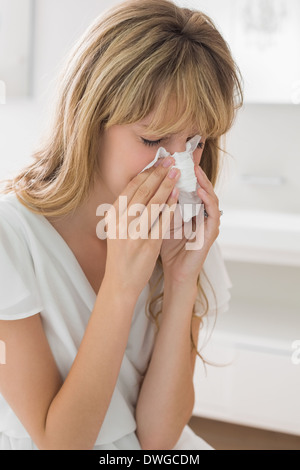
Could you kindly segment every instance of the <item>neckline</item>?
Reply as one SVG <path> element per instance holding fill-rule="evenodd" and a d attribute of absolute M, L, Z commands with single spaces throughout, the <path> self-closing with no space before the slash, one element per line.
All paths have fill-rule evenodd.
<path fill-rule="evenodd" d="M 94 290 L 87 278 L 78 261 L 72 250 L 64 239 L 51 223 L 50 223 L 46 217 L 41 214 L 37 214 L 45 223 L 50 229 L 58 240 L 62 247 L 66 251 L 68 256 L 69 256 L 71 261 L 76 265 L 76 268 L 84 281 L 89 292 L 91 296 L 91 310 L 93 310 L 97 295 Z M 141 292 L 136 302 L 132 318 L 132 323 L 133 323 L 139 310 L 137 307 L 141 303 L 139 302 L 144 302 L 143 298 L 149 291 L 149 283 L 147 283 Z"/>
<path fill-rule="evenodd" d="M 88 295 L 89 305 L 91 312 L 94 307 L 97 295 L 85 274 L 79 262 L 70 247 L 65 240 L 61 235 L 43 214 L 39 213 L 32 212 L 29 208 L 21 203 L 18 199 L 16 195 L 11 193 L 5 195 L 8 201 L 9 201 L 11 195 L 11 201 L 16 209 L 18 212 L 22 211 L 30 217 L 37 219 L 44 225 L 46 229 L 50 230 L 57 242 L 68 258 L 70 263 L 70 270 L 72 270 L 73 276 L 77 273 L 80 278 L 82 288 L 86 290 Z M 149 287 L 149 283 L 147 283 L 140 295 Z M 138 298 L 137 304 L 139 300 Z"/>

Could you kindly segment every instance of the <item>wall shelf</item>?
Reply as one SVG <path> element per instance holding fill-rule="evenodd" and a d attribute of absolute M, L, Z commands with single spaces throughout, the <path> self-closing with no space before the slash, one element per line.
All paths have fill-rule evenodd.
<path fill-rule="evenodd" d="M 229 311 L 218 318 L 216 326 L 214 330 L 214 338 L 221 344 L 233 344 L 239 347 L 261 351 L 267 350 L 292 357 L 292 342 L 300 338 L 300 311 L 295 308 L 279 305 L 270 305 L 252 302 L 250 299 L 246 302 L 241 300 L 232 302 Z"/>
<path fill-rule="evenodd" d="M 294 214 L 274 213 L 258 211 L 251 211 L 229 210 L 224 213 L 221 222 L 219 239 L 219 243 L 225 260 L 229 260 L 280 265 L 295 266 L 300 266 L 300 214 Z"/>

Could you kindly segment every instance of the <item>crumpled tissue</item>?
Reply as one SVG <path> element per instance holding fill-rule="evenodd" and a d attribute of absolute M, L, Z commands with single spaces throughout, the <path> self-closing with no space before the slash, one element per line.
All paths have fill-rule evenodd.
<path fill-rule="evenodd" d="M 202 202 L 197 193 L 197 189 L 200 187 L 197 180 L 194 170 L 194 166 L 193 153 L 197 147 L 201 139 L 201 136 L 196 135 L 186 143 L 186 150 L 183 152 L 175 152 L 172 156 L 175 160 L 175 165 L 172 166 L 181 170 L 181 175 L 176 185 L 179 190 L 178 202 L 180 206 L 181 213 L 183 221 L 186 222 L 190 221 L 192 217 L 198 215 Z M 154 165 L 159 158 L 164 158 L 171 155 L 165 148 L 160 147 L 157 152 L 155 158 L 139 173 L 141 173 Z"/>

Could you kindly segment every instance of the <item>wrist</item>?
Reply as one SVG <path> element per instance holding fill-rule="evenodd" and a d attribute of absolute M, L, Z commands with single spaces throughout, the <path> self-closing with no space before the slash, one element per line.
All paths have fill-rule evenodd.
<path fill-rule="evenodd" d="M 171 294 L 170 295 L 188 299 L 196 298 L 198 290 L 197 279 L 193 278 L 186 279 L 182 280 L 175 279 L 171 276 L 166 275 L 164 278 L 164 291 L 165 295 Z"/>
<path fill-rule="evenodd" d="M 194 305 L 196 301 L 198 291 L 197 284 L 194 282 L 178 283 L 167 277 L 164 281 L 163 306 L 162 312 L 163 314 L 163 318 L 171 317 L 174 321 L 176 317 L 180 318 L 180 321 L 190 320 L 192 315 Z"/>
<path fill-rule="evenodd" d="M 181 292 L 184 291 L 197 291 L 198 289 L 197 285 L 198 277 L 193 277 L 177 278 L 173 276 L 173 275 L 166 272 L 164 272 L 164 288 L 167 289 L 165 288 L 175 291 L 177 290 Z"/>
<path fill-rule="evenodd" d="M 117 282 L 115 278 L 106 274 L 105 275 L 102 281 L 100 289 L 98 295 L 100 292 L 104 292 L 117 303 L 119 303 L 125 307 L 125 306 L 134 308 L 138 299 L 139 295 L 135 292 L 131 292 L 129 288 L 128 290 L 122 283 Z"/>

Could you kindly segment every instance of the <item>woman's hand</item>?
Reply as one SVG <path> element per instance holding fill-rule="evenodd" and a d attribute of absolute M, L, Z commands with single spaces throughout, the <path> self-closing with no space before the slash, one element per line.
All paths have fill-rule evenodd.
<path fill-rule="evenodd" d="M 195 241 L 198 245 L 198 249 L 192 249 L 192 244 L 187 247 L 187 242 L 191 243 L 184 235 L 184 224 L 182 220 L 182 235 L 179 240 L 173 237 L 171 232 L 170 238 L 163 241 L 161 251 L 161 256 L 164 272 L 164 276 L 171 280 L 180 283 L 190 282 L 195 283 L 211 246 L 218 236 L 219 232 L 220 220 L 219 201 L 215 193 L 212 185 L 205 173 L 198 165 L 195 165 L 195 173 L 200 187 L 197 192 L 205 207 L 208 217 L 204 218 L 202 209 L 202 215 L 193 218 L 189 223 L 190 229 L 196 225 L 196 239 Z"/>
<path fill-rule="evenodd" d="M 161 165 L 151 168 L 139 174 L 132 179 L 107 213 L 105 219 L 107 226 L 107 254 L 105 276 L 113 279 L 114 285 L 125 290 L 130 295 L 138 296 L 149 280 L 160 252 L 163 237 L 169 228 L 168 218 L 162 216 L 162 211 L 169 210 L 172 219 L 176 206 L 178 195 L 178 189 L 173 190 L 181 172 L 175 168 L 170 170 L 170 166 L 175 164 L 174 158 L 168 156 Z"/>

